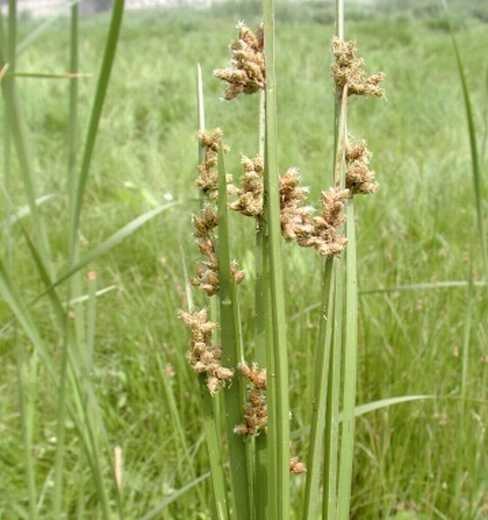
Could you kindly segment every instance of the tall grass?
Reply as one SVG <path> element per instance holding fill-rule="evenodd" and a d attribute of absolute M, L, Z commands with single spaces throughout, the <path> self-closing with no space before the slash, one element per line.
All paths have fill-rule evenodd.
<path fill-rule="evenodd" d="M 136 154 L 123 155 L 124 138 L 103 140 L 108 128 L 101 124 L 105 102 L 111 95 L 111 77 L 122 19 L 123 2 L 115 2 L 84 143 L 78 137 L 85 117 L 79 107 L 86 94 L 79 82 L 81 44 L 77 3 L 71 5 L 68 75 L 28 74 L 32 81 L 64 81 L 68 110 L 66 151 L 62 177 L 67 194 L 54 200 L 53 208 L 66 204 L 69 216 L 61 241 L 46 209 L 41 212 L 37 179 L 31 186 L 38 159 L 17 104 L 23 92 L 7 85 L 26 77 L 4 67 L 15 44 L 3 45 L 0 66 L 13 148 L 18 154 L 28 208 L 16 208 L 10 196 L 17 163 L 8 166 L 6 189 L 7 220 L 16 258 L 28 258 L 30 285 L 22 283 L 15 265 L 0 257 L 0 293 L 6 308 L 0 334 L 12 343 L 22 455 L 25 468 L 22 495 L 13 514 L 21 518 L 95 517 L 104 518 L 200 518 L 273 520 L 402 517 L 400 509 L 416 499 L 415 509 L 467 519 L 483 512 L 482 465 L 482 438 L 476 425 L 483 421 L 482 403 L 476 403 L 475 378 L 481 371 L 476 346 L 486 335 L 486 326 L 476 318 L 486 282 L 480 280 L 413 282 L 390 242 L 363 221 L 363 201 L 345 201 L 347 247 L 340 255 L 311 260 L 282 238 L 280 170 L 286 159 L 303 161 L 289 137 L 289 85 L 278 73 L 286 73 L 282 48 L 276 43 L 275 6 L 267 0 L 263 4 L 267 85 L 252 100 L 236 100 L 237 109 L 207 97 L 211 120 L 222 124 L 233 150 L 218 152 L 218 211 L 217 242 L 219 291 L 210 303 L 210 318 L 220 323 L 216 332 L 224 366 L 234 370 L 233 380 L 214 395 L 185 365 L 181 328 L 171 325 L 177 306 L 195 310 L 186 268 L 186 236 L 177 234 L 189 211 L 182 206 L 166 226 L 145 226 L 178 203 L 161 204 L 133 182 L 134 199 L 98 165 L 97 146 L 105 156 L 112 146 L 129 164 Z M 230 210 L 229 171 L 233 173 L 240 145 L 257 147 L 264 158 L 264 211 L 248 229 Z M 313 129 L 334 126 L 335 134 L 314 140 L 313 151 L 335 141 L 332 173 L 321 169 L 312 186 L 346 185 L 348 126 L 382 128 L 373 112 L 350 106 L 344 91 L 335 93 L 336 115 Z M 380 399 L 413 386 L 412 373 L 419 374 L 418 359 L 433 367 L 441 355 L 439 347 L 458 335 L 463 352 L 458 366 L 452 358 L 454 390 L 440 381 L 440 392 L 460 395 L 460 407 L 443 398 L 407 413 L 386 412 L 391 406 L 429 398 L 430 382 L 415 387 L 416 394 Z M 194 114 L 185 119 L 182 127 L 159 128 L 172 113 L 155 111 L 151 92 L 151 111 L 134 111 L 133 141 L 150 128 L 138 151 L 143 158 L 155 141 L 169 156 L 178 149 L 179 164 L 171 181 L 189 191 L 189 175 L 178 175 L 189 163 L 184 152 Z M 433 485 L 409 451 L 414 447 L 433 461 L 439 461 L 422 442 L 417 420 L 424 421 L 439 453 L 448 453 L 428 414 L 431 407 L 461 409 L 460 433 L 454 462 L 439 466 Z M 114 232 L 109 211 L 103 214 L 105 240 L 85 243 L 84 200 L 99 202 L 87 189 L 93 176 L 100 187 L 110 186 L 123 218 L 133 209 L 130 202 L 139 196 L 153 207 Z M 244 362 L 251 367 L 267 370 L 267 429 L 249 437 L 235 432 L 245 416 L 250 383 L 240 371 Z M 420 312 L 423 299 L 437 298 L 435 289 L 468 288 L 462 321 L 449 323 L 450 310 L 440 303 Z M 364 203 L 376 229 L 391 231 L 376 215 L 397 215 L 398 235 L 408 228 L 392 201 L 386 174 L 382 186 L 387 193 Z M 358 300 L 358 264 L 383 263 L 382 255 L 393 255 L 398 273 L 385 268 L 380 289 L 373 278 L 364 281 L 360 306 Z M 115 287 L 102 288 L 105 277 L 115 275 L 118 291 L 113 291 L 111 317 L 97 308 L 97 299 Z M 203 78 L 197 67 L 197 129 L 205 130 Z M 483 208 L 479 160 L 473 172 L 477 216 Z M 232 268 L 235 255 L 249 272 L 241 288 L 236 285 Z M 290 476 L 290 453 L 306 460 L 306 474 Z M 346 25 L 344 2 L 337 1 L 337 35 L 344 41 Z M 117 247 L 128 266 L 123 277 L 107 255 Z M 151 160 L 132 176 L 150 186 Z M 49 451 L 42 453 L 44 429 L 55 438 Z M 326 71 L 306 63 L 304 76 L 314 69 L 325 84 Z M 155 180 L 159 188 L 165 182 L 158 156 Z M 170 66 L 156 91 L 174 81 Z M 358 334 L 368 351 L 363 372 Z M 408 433 L 395 443 L 389 435 L 403 427 Z M 464 463 L 462 447 L 472 440 L 469 461 Z M 426 487 L 415 485 L 411 467 L 421 475 Z M 294 90 L 292 98 L 306 101 L 307 92 Z M 375 242 L 386 244 L 384 253 L 367 247 Z M 12 41 L 12 18 L 7 31 L 0 36 Z M 475 118 L 472 108 L 467 111 L 470 131 Z M 109 123 L 116 126 L 119 113 L 114 109 Z M 434 327 L 435 309 L 445 312 Z M 256 239 L 248 249 L 243 233 Z M 225 48 L 222 35 L 216 35 L 216 45 Z M 155 85 L 157 73 L 152 70 L 149 85 Z M 466 72 L 460 71 L 466 98 Z M 320 24 L 320 41 L 329 28 Z M 134 79 L 124 74 L 124 89 Z M 46 220 L 48 233 L 37 229 Z M 317 111 L 310 120 L 324 118 Z M 278 114 L 277 97 L 283 100 Z M 154 269 L 154 257 L 162 260 Z M 448 498 L 445 487 L 455 492 Z"/>

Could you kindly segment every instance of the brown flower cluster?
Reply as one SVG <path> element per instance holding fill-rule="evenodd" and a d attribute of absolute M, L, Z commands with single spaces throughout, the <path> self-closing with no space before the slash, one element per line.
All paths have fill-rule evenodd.
<path fill-rule="evenodd" d="M 384 78 L 384 73 L 378 73 L 368 76 L 364 68 L 365 64 L 364 59 L 359 56 L 356 44 L 352 41 L 344 41 L 336 37 L 332 40 L 332 51 L 335 58 L 335 62 L 332 66 L 332 72 L 336 87 L 340 91 L 346 86 L 348 90 L 348 95 L 353 95 L 383 97 L 384 92 L 380 85 Z"/>
<path fill-rule="evenodd" d="M 322 256 L 332 256 L 340 254 L 344 249 L 347 243 L 347 239 L 338 232 L 345 220 L 344 211 L 345 202 L 350 196 L 349 190 L 343 190 L 336 187 L 333 187 L 328 190 L 321 193 L 321 213 L 311 218 L 313 229 L 311 233 L 305 234 L 296 241 L 303 247 L 312 247 Z"/>
<path fill-rule="evenodd" d="M 298 240 L 303 236 L 312 232 L 311 221 L 311 214 L 314 208 L 304 205 L 308 197 L 308 188 L 304 187 L 300 184 L 300 177 L 297 168 L 290 168 L 279 178 L 280 212 L 281 229 L 283 237 L 287 240 Z"/>
<path fill-rule="evenodd" d="M 196 181 L 197 185 L 204 194 L 211 199 L 216 199 L 218 195 L 218 173 L 217 169 L 218 155 L 219 150 L 222 145 L 223 131 L 219 128 L 209 131 L 200 131 L 197 136 L 204 151 L 203 161 L 198 166 L 199 175 Z"/>
<path fill-rule="evenodd" d="M 241 435 L 251 436 L 255 436 L 266 429 L 267 421 L 268 418 L 267 413 L 266 396 L 267 378 L 265 369 L 259 369 L 255 363 L 250 367 L 245 363 L 241 363 L 239 366 L 240 373 L 249 380 L 250 388 L 248 396 L 248 403 L 244 411 L 244 423 L 236 426 L 234 432 Z"/>
<path fill-rule="evenodd" d="M 346 174 L 346 185 L 353 195 L 358 194 L 367 194 L 376 192 L 378 189 L 378 185 L 375 179 L 375 172 L 369 168 L 369 162 L 372 155 L 367 148 L 365 142 L 362 141 L 346 148 L 346 155 L 345 153 L 347 171 Z"/>
<path fill-rule="evenodd" d="M 339 229 L 344 222 L 344 202 L 349 196 L 349 191 L 336 188 L 331 188 L 327 191 L 322 192 L 321 203 L 322 209 L 319 215 L 313 215 L 314 208 L 305 205 L 309 190 L 300 186 L 298 172 L 294 169 L 289 169 L 285 175 L 280 178 L 280 186 L 281 216 L 282 233 L 287 240 L 293 239 L 302 247 L 312 247 L 322 256 L 336 255 L 342 252 L 347 242 L 346 238 L 339 233 Z"/>
<path fill-rule="evenodd" d="M 315 209 L 307 204 L 308 194 L 308 189 L 301 185 L 299 171 L 295 168 L 290 168 L 279 178 L 280 218 L 282 236 L 287 240 L 294 240 L 302 247 L 312 247 L 324 256 L 337 255 L 344 249 L 347 241 L 339 232 L 339 228 L 344 222 L 344 201 L 349 197 L 350 191 L 332 188 L 328 191 L 322 193 L 322 212 L 318 215 L 314 215 Z M 231 204 L 231 208 L 244 215 L 258 217 L 262 215 L 263 207 L 263 162 L 259 156 L 252 160 L 244 157 L 243 162 L 245 172 L 239 194 L 238 200 Z"/>
<path fill-rule="evenodd" d="M 244 170 L 244 174 L 241 180 L 241 186 L 237 191 L 238 199 L 230 205 L 231 209 L 237 211 L 246 216 L 258 217 L 262 214 L 263 208 L 263 194 L 264 190 L 263 183 L 263 177 L 264 165 L 263 158 L 258 154 L 253 160 L 243 155 L 241 161 Z"/>
<path fill-rule="evenodd" d="M 296 475 L 304 473 L 307 471 L 306 468 L 305 464 L 301 461 L 300 461 L 299 457 L 292 457 L 289 462 L 289 472 Z"/>
<path fill-rule="evenodd" d="M 215 210 L 210 206 L 206 206 L 198 216 L 194 217 L 193 221 L 195 238 L 203 258 L 197 266 L 196 274 L 192 280 L 192 284 L 205 292 L 209 297 L 215 295 L 219 289 L 218 259 L 215 244 L 215 235 L 214 230 L 218 224 L 218 219 Z M 244 272 L 240 271 L 236 262 L 232 262 L 230 268 L 235 283 L 240 283 L 244 278 Z"/>
<path fill-rule="evenodd" d="M 191 366 L 195 372 L 206 376 L 206 382 L 209 392 L 213 395 L 227 383 L 233 376 L 233 370 L 226 368 L 221 365 L 221 348 L 212 344 L 212 336 L 217 326 L 214 322 L 208 320 L 208 314 L 206 308 L 192 313 L 181 311 L 179 316 L 191 331 L 191 350 L 187 353 L 187 358 Z"/>
<path fill-rule="evenodd" d="M 216 252 L 214 231 L 218 223 L 216 211 L 212 207 L 208 206 L 203 208 L 200 214 L 193 218 L 194 234 L 200 252 L 203 258 L 197 265 L 196 274 L 192 280 L 192 284 L 202 290 L 209 296 L 215 295 L 218 291 L 219 287 L 218 264 L 218 260 Z"/>
<path fill-rule="evenodd" d="M 235 99 L 240 93 L 251 94 L 265 88 L 265 61 L 263 52 L 264 46 L 264 35 L 262 27 L 258 28 L 255 33 L 248 27 L 241 22 L 237 27 L 239 31 L 238 39 L 233 42 L 230 47 L 232 57 L 230 67 L 223 69 L 218 69 L 214 71 L 214 75 L 218 78 L 228 83 L 227 87 L 224 94 L 225 99 L 230 100 Z"/>

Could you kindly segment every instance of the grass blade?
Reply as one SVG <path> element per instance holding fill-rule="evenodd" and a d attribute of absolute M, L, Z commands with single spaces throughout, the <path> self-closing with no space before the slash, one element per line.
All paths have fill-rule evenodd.
<path fill-rule="evenodd" d="M 29 520 L 35 520 L 38 518 L 37 511 L 37 491 L 35 469 L 35 460 L 33 451 L 34 405 L 35 398 L 34 394 L 37 378 L 37 366 L 36 355 L 32 356 L 29 368 L 26 367 L 25 353 L 17 340 L 16 350 L 17 358 L 17 371 L 19 406 L 23 443 L 24 443 L 25 463 L 29 504 Z"/>
<path fill-rule="evenodd" d="M 357 417 L 382 409 L 400 404 L 421 400 L 434 399 L 435 397 L 431 395 L 411 395 L 409 396 L 403 396 L 384 399 L 356 406 L 354 410 L 354 416 Z"/>
<path fill-rule="evenodd" d="M 70 254 L 72 262 L 76 259 L 77 239 L 80 222 L 80 217 L 84 195 L 89 173 L 100 121 L 117 47 L 124 10 L 125 0 L 114 0 L 110 25 L 104 52 L 101 68 L 97 85 L 83 153 L 80 174 L 76 180 L 74 197 L 71 220 Z"/>
<path fill-rule="evenodd" d="M 178 204 L 177 202 L 171 202 L 157 207 L 141 215 L 129 223 L 102 242 L 92 250 L 80 256 L 76 263 L 61 273 L 59 277 L 52 283 L 50 289 L 56 288 L 84 267 L 98 258 L 110 251 L 148 222 L 164 211 Z M 49 292 L 46 290 L 36 297 L 30 304 L 34 304 Z"/>
<path fill-rule="evenodd" d="M 206 480 L 210 477 L 210 472 L 208 472 L 187 484 L 173 493 L 162 501 L 161 503 L 149 512 L 144 515 L 140 520 L 152 520 L 153 518 L 157 518 L 159 514 L 163 512 L 168 506 L 176 501 L 181 497 L 198 485 Z"/>
<path fill-rule="evenodd" d="M 457 41 L 451 26 L 449 23 L 449 29 L 458 71 L 461 84 L 466 115 L 469 141 L 470 145 L 472 174 L 475 202 L 478 236 L 485 275 L 488 278 L 488 252 L 487 248 L 482 205 L 483 197 L 482 175 L 480 158 L 478 148 L 477 136 L 474 113 L 463 62 Z M 444 0 L 444 5 L 447 11 L 447 6 Z"/>

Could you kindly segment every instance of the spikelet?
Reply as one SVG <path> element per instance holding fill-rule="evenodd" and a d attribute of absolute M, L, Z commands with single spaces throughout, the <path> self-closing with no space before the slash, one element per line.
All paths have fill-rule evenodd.
<path fill-rule="evenodd" d="M 218 195 L 218 175 L 217 166 L 219 149 L 222 145 L 223 132 L 219 127 L 209 131 L 199 131 L 198 138 L 203 149 L 203 159 L 198 167 L 199 175 L 196 181 L 198 187 L 209 199 L 216 199 Z"/>
<path fill-rule="evenodd" d="M 192 313 L 180 311 L 179 316 L 191 332 L 191 348 L 187 354 L 187 358 L 192 368 L 196 373 L 205 375 L 208 390 L 213 395 L 232 379 L 233 375 L 233 370 L 226 368 L 221 365 L 221 357 L 222 353 L 220 348 L 212 343 L 212 336 L 217 326 L 216 323 L 208 320 L 208 313 L 206 308 Z"/>
<path fill-rule="evenodd" d="M 280 218 L 282 235 L 287 240 L 294 240 L 301 235 L 312 232 L 311 223 L 311 214 L 314 210 L 309 206 L 305 206 L 308 196 L 308 188 L 301 186 L 299 171 L 295 168 L 289 168 L 280 178 L 279 183 L 280 205 Z"/>
<path fill-rule="evenodd" d="M 230 204 L 230 208 L 246 216 L 257 217 L 261 216 L 263 211 L 263 191 L 264 193 L 263 178 L 264 165 L 263 158 L 258 154 L 253 160 L 245 156 L 241 156 L 241 162 L 244 172 L 241 182 L 241 186 L 237 191 L 238 199 L 234 202 Z"/>
<path fill-rule="evenodd" d="M 204 207 L 199 215 L 193 218 L 194 234 L 202 259 L 197 265 L 196 273 L 192 280 L 192 285 L 201 289 L 209 296 L 213 296 L 217 293 L 219 288 L 218 261 L 215 244 L 215 235 L 214 230 L 217 226 L 218 222 L 217 215 L 214 209 L 210 206 Z"/>
<path fill-rule="evenodd" d="M 267 412 L 266 398 L 267 378 L 265 369 L 259 369 L 255 362 L 250 368 L 246 363 L 241 363 L 238 368 L 243 376 L 248 380 L 250 388 L 248 395 L 248 401 L 244 413 L 244 422 L 238 425 L 234 428 L 234 432 L 241 435 L 252 436 L 259 435 L 260 432 L 265 431 L 268 417 Z"/>
<path fill-rule="evenodd" d="M 378 185 L 375 179 L 375 172 L 369 168 L 369 162 L 372 155 L 367 148 L 364 140 L 346 148 L 346 165 L 347 169 L 346 176 L 346 187 L 350 190 L 353 195 L 358 194 L 369 194 L 378 191 Z"/>
<path fill-rule="evenodd" d="M 224 94 L 225 100 L 232 100 L 242 93 L 251 94 L 265 88 L 265 63 L 263 51 L 264 45 L 264 39 L 263 30 L 261 26 L 254 32 L 242 22 L 236 26 L 239 32 L 238 39 L 233 42 L 230 46 L 231 54 L 231 63 L 228 68 L 215 70 L 214 75 L 228 84 Z"/>
<path fill-rule="evenodd" d="M 342 91 L 343 88 L 347 86 L 349 96 L 352 95 L 381 97 L 385 96 L 380 84 L 384 79 L 384 73 L 378 73 L 368 76 L 364 68 L 365 64 L 364 60 L 359 56 L 356 43 L 352 41 L 344 41 L 336 37 L 332 40 L 332 51 L 335 58 L 335 62 L 331 67 L 334 80 L 338 91 Z"/>
<path fill-rule="evenodd" d="M 307 471 L 306 468 L 305 464 L 301 461 L 300 461 L 299 457 L 292 457 L 289 462 L 289 469 L 290 473 L 296 475 L 304 473 Z"/>
<path fill-rule="evenodd" d="M 298 244 L 303 247 L 312 247 L 322 256 L 334 256 L 340 254 L 347 244 L 347 240 L 339 231 L 345 220 L 344 211 L 345 200 L 350 196 L 349 190 L 342 190 L 338 188 L 331 188 L 327 191 L 323 191 L 321 195 L 321 202 L 322 208 L 320 214 L 311 218 L 309 222 L 310 232 L 306 228 L 306 232 L 298 234 L 297 239 Z"/>

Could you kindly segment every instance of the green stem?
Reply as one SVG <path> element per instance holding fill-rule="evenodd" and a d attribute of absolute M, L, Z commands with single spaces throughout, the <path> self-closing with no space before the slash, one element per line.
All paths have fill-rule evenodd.
<path fill-rule="evenodd" d="M 358 314 L 357 259 L 353 199 L 347 202 L 346 219 L 346 225 L 348 242 L 346 252 L 346 289 L 344 377 L 343 409 L 338 496 L 338 520 L 345 520 L 349 518 L 351 494 L 352 473 L 354 449 L 355 416 L 354 412 L 356 401 L 357 371 Z"/>
<path fill-rule="evenodd" d="M 328 394 L 327 389 L 330 366 L 333 326 L 334 288 L 334 257 L 328 257 L 324 263 L 322 281 L 322 303 L 319 332 L 315 362 L 315 373 L 312 404 L 312 413 L 305 493 L 305 502 L 303 512 L 303 520 L 309 520 L 316 519 L 319 506 L 319 495 L 321 464 L 322 457 Z"/>
<path fill-rule="evenodd" d="M 218 242 L 217 246 L 219 271 L 219 292 L 222 357 L 224 366 L 236 368 L 241 361 L 242 348 L 240 342 L 236 286 L 231 273 L 230 237 L 228 217 L 227 186 L 226 175 L 222 149 L 220 148 L 218 156 L 219 189 L 218 206 Z M 225 389 L 224 397 L 226 425 L 230 454 L 231 478 L 235 510 L 233 516 L 239 520 L 249 520 L 251 513 L 249 491 L 248 460 L 245 443 L 242 437 L 234 433 L 234 428 L 242 421 L 242 408 L 243 386 L 242 380 L 236 372 L 231 386 Z"/>
<path fill-rule="evenodd" d="M 31 358 L 31 366 L 26 375 L 24 375 L 26 362 L 24 349 L 19 343 L 16 337 L 17 368 L 18 388 L 19 404 L 25 456 L 26 473 L 28 489 L 29 507 L 29 520 L 35 520 L 38 518 L 37 511 L 37 495 L 35 469 L 35 460 L 33 454 L 33 438 L 34 406 L 34 389 L 36 384 L 37 376 L 37 357 L 34 353 Z"/>
<path fill-rule="evenodd" d="M 275 64 L 275 28 L 273 0 L 264 0 L 263 8 L 264 14 L 265 53 L 266 69 L 266 139 L 265 143 L 264 210 L 267 227 L 266 247 L 269 253 L 269 284 L 271 295 L 271 310 L 274 368 L 270 381 L 275 387 L 272 392 L 273 400 L 270 407 L 272 416 L 276 413 L 270 424 L 270 436 L 274 444 L 276 439 L 276 464 L 277 482 L 270 485 L 276 485 L 276 495 L 278 502 L 278 519 L 288 520 L 289 516 L 289 412 L 287 347 L 286 338 L 286 325 L 281 244 L 279 186 L 279 175 L 277 157 L 278 148 Z"/>
<path fill-rule="evenodd" d="M 336 520 L 337 506 L 337 489 L 338 455 L 339 411 L 341 376 L 341 366 L 343 334 L 344 273 L 342 258 L 338 258 L 336 262 L 335 274 L 334 317 L 333 346 L 331 350 L 330 369 L 328 379 L 326 420 L 325 441 L 323 517 L 324 520 Z"/>
<path fill-rule="evenodd" d="M 266 285 L 265 266 L 264 236 L 265 232 L 263 219 L 260 219 L 257 226 L 256 239 L 256 277 L 255 300 L 256 324 L 256 361 L 260 367 L 268 369 L 266 357 L 266 327 L 267 297 L 269 290 Z M 268 478 L 267 473 L 267 454 L 268 446 L 266 433 L 262 432 L 255 440 L 255 459 L 254 492 L 255 516 L 256 520 L 266 520 Z M 264 156 L 265 116 L 265 94 L 261 91 L 259 107 L 259 155 Z"/>

